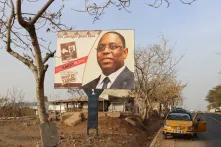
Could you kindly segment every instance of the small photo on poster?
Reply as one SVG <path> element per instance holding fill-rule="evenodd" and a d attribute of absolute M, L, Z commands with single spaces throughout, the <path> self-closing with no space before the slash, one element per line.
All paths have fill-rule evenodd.
<path fill-rule="evenodd" d="M 73 59 L 77 58 L 77 51 L 75 42 L 70 42 L 66 43 L 60 44 L 61 52 L 61 56 L 62 62 L 66 62 Z"/>

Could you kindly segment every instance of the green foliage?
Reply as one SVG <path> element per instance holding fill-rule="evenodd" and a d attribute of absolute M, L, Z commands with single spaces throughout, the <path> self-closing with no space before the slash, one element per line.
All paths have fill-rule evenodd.
<path fill-rule="evenodd" d="M 209 103 L 210 108 L 220 107 L 221 105 L 221 85 L 219 85 L 209 91 L 206 99 Z"/>

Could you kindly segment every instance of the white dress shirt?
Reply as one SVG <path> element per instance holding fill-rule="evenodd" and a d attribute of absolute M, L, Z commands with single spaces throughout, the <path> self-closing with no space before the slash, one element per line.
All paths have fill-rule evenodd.
<path fill-rule="evenodd" d="M 110 80 L 110 81 L 107 86 L 107 88 L 110 88 L 113 83 L 121 72 L 125 69 L 126 66 L 125 65 L 119 69 L 113 73 L 112 72 L 109 76 L 108 74 L 108 77 Z M 107 77 L 107 76 L 106 76 L 102 73 L 100 76 L 100 78 L 98 84 L 97 83 L 96 89 L 102 89 L 103 83 L 104 78 Z"/>

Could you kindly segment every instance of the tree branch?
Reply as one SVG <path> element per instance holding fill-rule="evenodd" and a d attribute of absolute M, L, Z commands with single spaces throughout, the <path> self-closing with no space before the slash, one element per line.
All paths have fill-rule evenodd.
<path fill-rule="evenodd" d="M 50 58 L 54 57 L 54 55 L 56 51 L 52 51 L 54 52 L 47 53 L 44 59 L 43 60 L 43 64 L 45 64 L 49 59 Z"/>
<path fill-rule="evenodd" d="M 23 27 L 27 29 L 29 25 L 30 27 L 30 24 L 26 21 L 23 19 L 21 11 L 21 0 L 17 0 L 16 5 L 16 9 L 17 17 L 19 24 Z"/>
<path fill-rule="evenodd" d="M 12 1 L 13 0 L 10 0 L 11 6 L 12 6 L 11 13 L 10 17 L 7 24 L 7 37 L 6 35 L 7 39 L 6 44 L 7 44 L 6 49 L 7 52 L 22 62 L 26 65 L 33 71 L 37 70 L 36 69 L 32 61 L 27 59 L 11 49 L 11 30 L 13 23 L 14 15 L 15 17 L 14 10 L 14 5 Z"/>
<path fill-rule="evenodd" d="M 7 26 L 7 34 L 6 35 L 7 39 L 6 44 L 7 44 L 6 48 L 7 52 L 11 51 L 11 46 L 10 48 L 11 40 L 11 32 L 12 24 L 14 17 L 14 5 L 12 1 L 13 0 L 10 0 L 11 6 L 12 6 L 11 13 L 11 14 L 8 21 Z"/>
<path fill-rule="evenodd" d="M 190 5 L 197 0 L 186 1 L 184 0 L 180 0 L 183 4 L 186 4 Z"/>
<path fill-rule="evenodd" d="M 55 0 L 49 0 L 37 14 L 31 19 L 30 24 L 33 25 L 36 23 L 36 22 L 43 14 L 47 9 L 54 1 Z"/>

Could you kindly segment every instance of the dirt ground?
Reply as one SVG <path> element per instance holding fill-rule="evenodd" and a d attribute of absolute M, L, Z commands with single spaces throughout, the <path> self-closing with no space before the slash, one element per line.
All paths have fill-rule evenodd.
<path fill-rule="evenodd" d="M 106 116 L 100 116 L 99 119 L 99 136 L 92 135 L 88 136 L 87 133 L 87 121 L 82 122 L 76 126 L 72 127 L 66 126 L 60 122 L 56 122 L 57 124 L 60 140 L 59 146 L 62 147 L 106 147 L 136 147 L 134 146 L 143 147 L 148 146 L 156 133 L 160 127 L 160 121 L 158 118 L 154 118 L 148 121 L 145 125 L 147 129 L 135 127 L 130 124 L 122 118 L 114 118 Z M 40 142 L 38 120 L 34 119 L 35 120 L 26 120 L 22 119 L 20 120 L 0 120 L 0 147 L 36 147 Z"/>

